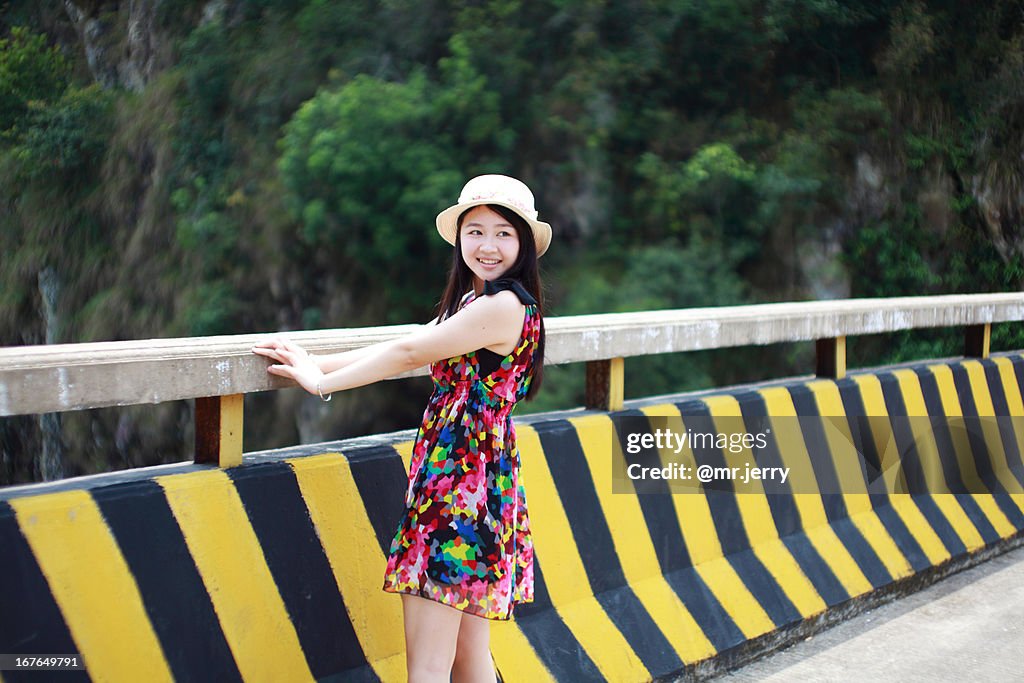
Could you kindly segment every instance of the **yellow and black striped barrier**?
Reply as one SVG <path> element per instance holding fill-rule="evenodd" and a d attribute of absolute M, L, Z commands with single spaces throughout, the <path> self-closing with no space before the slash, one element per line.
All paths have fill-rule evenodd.
<path fill-rule="evenodd" d="M 1010 354 L 985 359 L 938 363 L 852 375 L 840 380 L 813 380 L 737 389 L 605 414 L 588 412 L 567 417 L 535 416 L 517 426 L 535 546 L 535 602 L 517 608 L 514 621 L 492 624 L 493 654 L 504 681 L 645 681 L 684 673 L 708 671 L 883 594 L 891 593 L 1000 546 L 1024 530 L 1024 431 L 1005 421 L 969 434 L 940 429 L 895 428 L 901 416 L 961 417 L 1024 416 L 1024 355 Z M 297 681 L 317 680 L 402 681 L 405 675 L 400 599 L 381 590 L 387 549 L 399 518 L 412 442 L 381 438 L 374 445 L 359 439 L 335 452 L 281 451 L 278 457 L 225 470 L 186 465 L 0 492 L 0 653 L 80 653 L 87 671 L 61 672 L 62 680 Z M 778 429 L 763 454 L 767 461 L 790 468 L 795 478 L 743 493 L 724 487 L 672 495 L 666 482 L 662 495 L 614 493 L 611 441 L 646 415 L 714 424 L 727 419 L 772 423 L 801 416 L 799 433 Z M 891 418 L 898 444 L 858 443 L 856 423 L 860 417 Z M 954 493 L 898 493 L 900 477 L 944 482 Z M 874 452 L 875 483 L 865 470 L 863 453 Z M 730 464 L 730 452 L 690 455 Z M 5 670 L 2 681 L 26 680 L 30 674 Z"/>

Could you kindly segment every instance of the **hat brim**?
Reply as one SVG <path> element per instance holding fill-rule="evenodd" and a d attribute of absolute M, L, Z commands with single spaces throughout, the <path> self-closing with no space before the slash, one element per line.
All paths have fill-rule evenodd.
<path fill-rule="evenodd" d="M 436 224 L 439 234 L 450 244 L 455 245 L 458 217 L 467 210 L 474 207 L 488 204 L 501 206 L 512 210 L 529 224 L 533 233 L 538 257 L 546 252 L 550 244 L 552 236 L 552 228 L 548 223 L 533 219 L 523 214 L 522 210 L 511 204 L 493 199 L 486 199 L 460 203 L 452 206 L 439 213 L 436 218 Z"/>

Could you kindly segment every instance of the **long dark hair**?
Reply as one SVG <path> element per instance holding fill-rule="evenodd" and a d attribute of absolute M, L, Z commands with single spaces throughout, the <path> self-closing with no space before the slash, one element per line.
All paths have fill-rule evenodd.
<path fill-rule="evenodd" d="M 519 251 L 515 262 L 500 278 L 517 280 L 537 301 L 538 312 L 541 316 L 539 343 L 533 359 L 532 381 L 526 397 L 532 399 L 542 382 L 545 339 L 543 316 L 544 306 L 541 280 L 539 271 L 537 250 L 532 229 L 527 221 L 514 211 L 503 206 L 488 204 L 487 208 L 499 214 L 515 228 L 519 241 Z M 461 227 L 466 214 L 477 207 L 472 207 L 458 216 L 452 264 L 445 289 L 438 306 L 438 318 L 442 320 L 456 313 L 463 297 L 473 284 L 473 273 L 462 257 L 461 250 Z"/>

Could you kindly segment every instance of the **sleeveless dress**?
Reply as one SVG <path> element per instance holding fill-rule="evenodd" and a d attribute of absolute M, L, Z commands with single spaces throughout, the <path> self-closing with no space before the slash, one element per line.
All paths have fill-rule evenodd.
<path fill-rule="evenodd" d="M 511 415 L 516 403 L 526 395 L 532 378 L 533 360 L 540 338 L 541 318 L 536 301 L 517 281 L 504 279 L 485 283 L 484 295 L 510 289 L 527 305 L 517 347 L 506 357 L 484 349 L 436 362 L 430 367 L 434 388 L 419 428 L 411 459 L 404 511 L 391 545 L 382 589 L 388 592 L 419 595 L 475 615 L 495 620 L 510 620 L 515 604 L 533 601 L 533 547 L 524 488 L 519 480 L 520 457 Z M 459 309 L 471 304 L 475 297 L 472 291 L 463 298 Z"/>

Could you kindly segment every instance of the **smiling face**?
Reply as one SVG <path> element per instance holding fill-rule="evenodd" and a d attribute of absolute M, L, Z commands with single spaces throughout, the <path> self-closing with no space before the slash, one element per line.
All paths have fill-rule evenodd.
<path fill-rule="evenodd" d="M 482 290 L 484 281 L 491 281 L 499 278 L 512 267 L 518 257 L 520 245 L 516 228 L 504 217 L 485 206 L 477 206 L 464 215 L 459 235 L 463 260 L 474 274 L 474 287 L 478 294 Z"/>

